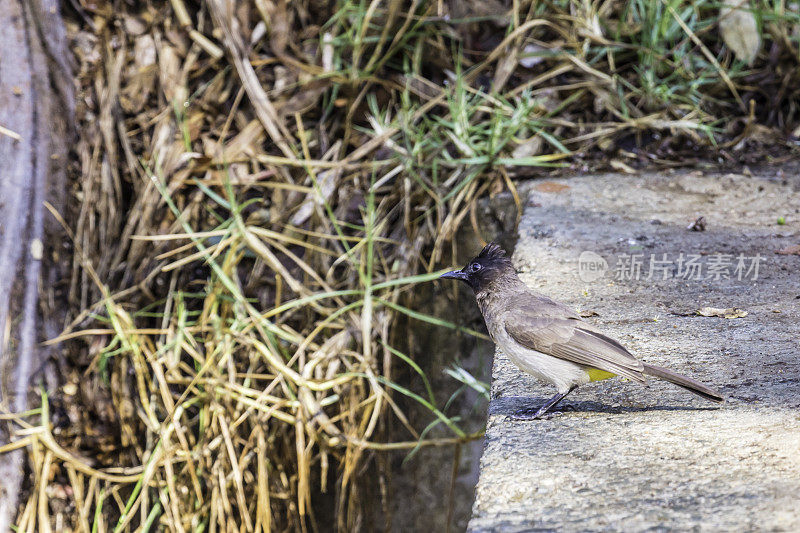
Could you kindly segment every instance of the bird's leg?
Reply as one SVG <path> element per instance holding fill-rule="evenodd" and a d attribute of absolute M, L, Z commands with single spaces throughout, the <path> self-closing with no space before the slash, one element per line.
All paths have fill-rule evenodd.
<path fill-rule="evenodd" d="M 547 413 L 551 409 L 557 405 L 560 401 L 576 388 L 576 386 L 572 386 L 566 393 L 558 393 L 551 398 L 541 407 L 534 413 L 532 414 L 528 411 L 524 410 L 514 414 L 511 418 L 515 420 L 534 420 L 539 419 Z"/>

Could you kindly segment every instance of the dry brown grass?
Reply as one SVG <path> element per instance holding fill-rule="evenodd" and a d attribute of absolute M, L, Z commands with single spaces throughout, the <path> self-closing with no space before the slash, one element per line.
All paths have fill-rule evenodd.
<path fill-rule="evenodd" d="M 713 37 L 706 4 L 696 7 L 698 18 L 672 4 L 658 11 L 654 27 L 665 26 L 662 42 L 643 42 L 643 2 L 501 3 L 270 1 L 189 3 L 173 0 L 144 4 L 75 1 L 69 31 L 77 64 L 80 121 L 70 212 L 63 214 L 70 237 L 71 277 L 61 288 L 72 315 L 62 334 L 48 342 L 65 346 L 63 386 L 35 412 L 4 416 L 18 425 L 17 439 L 3 449 L 27 448 L 33 476 L 18 522 L 19 530 L 127 531 L 158 528 L 174 531 L 368 529 L 363 488 L 378 483 L 363 476 L 371 455 L 425 445 L 451 445 L 479 437 L 439 409 L 422 371 L 404 351 L 411 348 L 398 324 L 402 316 L 454 326 L 414 310 L 414 284 L 436 278 L 434 270 L 454 257 L 453 233 L 466 221 L 476 226 L 475 199 L 508 188 L 521 206 L 511 177 L 591 151 L 610 153 L 611 163 L 629 168 L 641 159 L 668 163 L 677 146 L 713 146 L 724 152 L 790 129 L 797 121 L 796 20 L 765 22 L 773 49 L 757 69 L 742 71 Z M 441 431 L 423 440 L 397 399 L 420 403 Z M 664 137 L 655 149 L 632 154 L 625 140 L 643 135 Z M 318 515 L 322 494 L 333 495 L 335 524 Z M 540 56 L 527 68 L 519 60 L 530 52 Z M 639 71 L 649 56 L 653 73 Z M 786 67 L 779 77 L 770 62 Z"/>

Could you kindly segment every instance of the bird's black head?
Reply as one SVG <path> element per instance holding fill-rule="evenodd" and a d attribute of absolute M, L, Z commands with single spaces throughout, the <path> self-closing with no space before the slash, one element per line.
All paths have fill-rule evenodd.
<path fill-rule="evenodd" d="M 510 261 L 506 256 L 505 251 L 498 245 L 494 243 L 490 243 L 474 258 L 462 269 L 445 273 L 440 278 L 457 279 L 465 282 L 477 293 L 487 286 L 499 276 L 509 271 L 514 272 L 513 267 Z"/>

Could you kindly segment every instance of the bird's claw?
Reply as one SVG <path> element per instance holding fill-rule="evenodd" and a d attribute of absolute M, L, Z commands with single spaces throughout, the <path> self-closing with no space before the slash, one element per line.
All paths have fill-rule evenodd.
<path fill-rule="evenodd" d="M 534 411 L 532 410 L 522 410 L 510 415 L 510 419 L 516 421 L 546 420 L 549 420 L 559 413 L 557 412 L 550 412 L 540 413 L 539 410 Z"/>
<path fill-rule="evenodd" d="M 573 412 L 577 410 L 575 406 L 569 405 L 563 405 L 558 408 L 521 409 L 509 417 L 516 421 L 544 420 L 548 420 L 559 414 L 569 411 L 569 412 Z"/>

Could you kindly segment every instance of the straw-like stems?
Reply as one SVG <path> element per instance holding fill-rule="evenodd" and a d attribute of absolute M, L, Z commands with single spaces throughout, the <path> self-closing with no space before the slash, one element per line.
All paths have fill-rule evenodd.
<path fill-rule="evenodd" d="M 411 453 L 425 446 L 458 446 L 482 434 L 459 418 L 455 396 L 470 388 L 484 397 L 486 387 L 461 368 L 449 368 L 447 383 L 435 377 L 409 329 L 421 321 L 461 335 L 482 334 L 421 307 L 419 296 L 453 258 L 453 237 L 467 225 L 483 230 L 477 199 L 509 190 L 518 218 L 523 201 L 515 187 L 515 177 L 579 161 L 581 154 L 602 152 L 631 160 L 630 139 L 650 135 L 658 145 L 647 159 L 669 163 L 663 154 L 684 143 L 728 150 L 744 144 L 758 128 L 796 125 L 797 32 L 800 19 L 784 8 L 753 3 L 770 47 L 750 69 L 735 60 L 716 36 L 716 2 L 513 2 L 507 12 L 466 2 L 381 1 L 201 3 L 193 13 L 183 0 L 97 4 L 67 27 L 78 67 L 79 123 L 68 213 L 57 214 L 72 234 L 62 250 L 72 261 L 71 277 L 60 289 L 69 305 L 69 326 L 49 343 L 64 346 L 64 389 L 42 397 L 41 410 L 9 417 L 18 433 L 0 451 L 27 448 L 34 476 L 17 524 L 25 532 L 65 525 L 79 531 L 188 530 L 313 530 L 333 524 L 343 531 L 367 527 L 365 493 L 376 482 L 385 501 L 391 460 L 369 461 L 376 454 Z"/>

